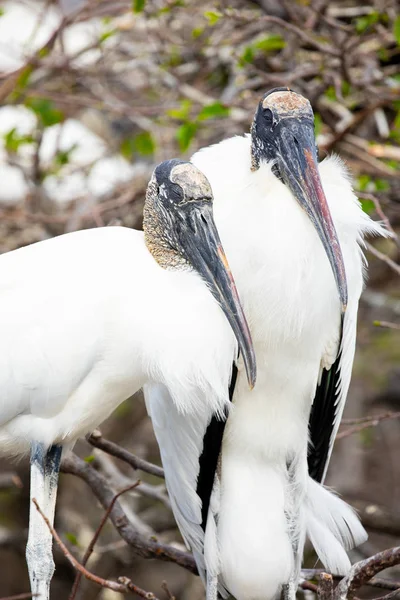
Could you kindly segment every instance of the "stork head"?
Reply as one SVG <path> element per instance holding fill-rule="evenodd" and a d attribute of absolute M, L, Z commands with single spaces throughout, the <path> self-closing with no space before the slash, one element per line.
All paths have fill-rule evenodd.
<path fill-rule="evenodd" d="M 323 189 L 319 173 L 317 151 L 314 132 L 314 116 L 310 101 L 287 88 L 276 88 L 264 95 L 258 105 L 251 130 L 252 144 L 252 170 L 258 170 L 262 163 L 270 163 L 274 174 L 289 188 L 314 225 L 326 251 L 335 279 L 341 303 L 342 313 L 346 310 L 348 295 L 344 262 L 338 238 Z"/>
<path fill-rule="evenodd" d="M 178 269 L 191 268 L 199 273 L 220 305 L 228 320 L 238 342 L 244 361 L 250 387 L 254 387 L 256 376 L 256 366 L 255 355 L 247 322 L 239 298 L 235 283 L 226 258 L 213 217 L 212 206 L 213 197 L 210 185 L 203 173 L 191 163 L 173 159 L 159 164 L 154 171 L 147 189 L 143 225 L 146 244 L 156 261 L 165 269 Z"/>

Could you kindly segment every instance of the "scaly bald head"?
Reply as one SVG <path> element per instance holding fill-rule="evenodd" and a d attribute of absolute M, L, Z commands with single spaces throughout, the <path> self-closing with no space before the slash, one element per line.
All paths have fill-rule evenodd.
<path fill-rule="evenodd" d="M 270 163 L 273 173 L 287 186 L 313 223 L 322 242 L 331 265 L 338 289 L 342 312 L 346 311 L 347 299 L 347 283 L 343 258 L 338 238 L 321 182 L 318 167 L 318 157 L 314 132 L 314 116 L 310 101 L 287 88 L 279 88 L 269 91 L 259 102 L 251 129 L 252 170 L 256 171 L 265 163 Z"/>
<path fill-rule="evenodd" d="M 236 337 L 243 356 L 250 386 L 254 386 L 256 375 L 255 356 L 247 323 L 239 299 L 235 284 L 213 219 L 211 186 L 203 173 L 191 163 L 173 159 L 160 164 L 154 171 L 147 189 L 143 222 L 146 246 L 160 266 L 166 269 L 193 269 L 201 276 L 224 312 Z"/>

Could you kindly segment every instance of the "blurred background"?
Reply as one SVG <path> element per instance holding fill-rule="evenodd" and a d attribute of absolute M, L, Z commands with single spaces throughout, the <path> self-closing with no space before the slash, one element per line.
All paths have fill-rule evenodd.
<path fill-rule="evenodd" d="M 235 134 L 248 132 L 258 99 L 270 88 L 286 85 L 308 97 L 313 105 L 321 160 L 331 151 L 340 154 L 349 166 L 364 210 L 396 232 L 400 230 L 400 5 L 396 0 L 212 0 L 199 3 L 191 0 L 12 0 L 0 2 L 0 253 L 69 231 L 112 224 L 140 228 L 145 187 L 155 164 L 173 156 L 188 157 L 197 149 Z M 400 543 L 400 326 L 399 247 L 396 239 L 373 241 L 368 246 L 369 278 L 360 306 L 358 344 L 353 377 L 341 435 L 335 447 L 327 482 L 358 508 L 370 532 L 369 541 L 351 555 L 354 561 Z M 30 590 L 24 556 L 28 519 L 29 478 L 27 461 L 16 463 L 0 461 L 0 598 Z M 125 575 L 163 600 L 169 596 L 160 586 L 164 579 L 178 600 L 203 599 L 203 588 L 198 578 L 172 563 L 140 559 L 107 523 L 90 562 L 91 570 L 104 578 Z M 73 475 L 61 474 L 56 529 L 73 554 L 81 558 L 104 512 L 88 486 Z M 123 496 L 120 504 L 141 533 L 183 547 L 160 479 L 144 475 L 145 486 Z M 140 457 L 159 463 L 158 450 L 141 396 L 127 400 L 102 427 L 102 434 Z M 104 476 L 114 492 L 136 479 L 132 469 L 82 440 L 75 451 Z M 73 569 L 57 548 L 52 598 L 67 600 L 74 578 Z M 88 600 L 118 600 L 121 596 L 83 580 L 76 598 Z M 310 552 L 306 553 L 306 566 L 319 566 Z M 367 415 L 378 417 L 367 423 L 360 421 Z"/>

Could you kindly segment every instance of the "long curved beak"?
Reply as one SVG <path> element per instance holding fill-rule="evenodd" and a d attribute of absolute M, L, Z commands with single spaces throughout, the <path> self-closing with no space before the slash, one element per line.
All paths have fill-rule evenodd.
<path fill-rule="evenodd" d="M 305 124 L 298 118 L 287 118 L 282 121 L 279 136 L 280 155 L 276 164 L 283 180 L 288 186 L 315 226 L 331 265 L 340 298 L 342 314 L 346 310 L 348 299 L 347 283 L 344 262 L 337 234 L 323 189 L 318 168 L 318 161 L 313 126 L 308 120 Z"/>
<path fill-rule="evenodd" d="M 194 268 L 206 282 L 211 292 L 219 303 L 227 318 L 238 342 L 239 348 L 242 354 L 250 388 L 254 387 L 256 379 L 256 360 L 250 332 L 238 294 L 234 280 L 215 225 L 210 202 L 199 202 L 196 207 L 192 206 L 189 214 L 185 215 L 179 231 L 179 240 L 185 256 Z"/>

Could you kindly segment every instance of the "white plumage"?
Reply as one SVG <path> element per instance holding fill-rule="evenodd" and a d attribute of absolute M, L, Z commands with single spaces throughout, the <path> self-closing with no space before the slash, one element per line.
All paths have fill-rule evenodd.
<path fill-rule="evenodd" d="M 349 387 L 355 344 L 358 301 L 363 287 L 364 260 L 361 249 L 365 234 L 385 235 L 384 229 L 363 212 L 353 192 L 349 176 L 342 162 L 335 156 L 325 159 L 319 166 L 320 177 L 339 240 L 345 266 L 349 299 L 345 316 L 340 363 L 336 364 L 341 336 L 341 301 L 326 251 L 313 224 L 290 190 L 270 169 L 276 161 L 261 161 L 255 171 L 252 159 L 252 135 L 233 137 L 193 155 L 192 162 L 205 173 L 213 189 L 215 219 L 234 274 L 249 323 L 257 359 L 258 374 L 256 389 L 249 391 L 240 364 L 231 408 L 225 429 L 214 489 L 210 512 L 217 523 L 214 540 L 207 530 L 199 548 L 199 498 L 194 498 L 195 512 L 177 520 L 183 535 L 197 527 L 196 540 L 188 536 L 201 572 L 208 575 L 208 598 L 213 598 L 211 578 L 216 574 L 220 592 L 226 596 L 225 589 L 238 600 L 270 600 L 287 588 L 297 583 L 305 538 L 309 537 L 326 569 L 335 573 L 343 573 L 351 566 L 345 550 L 364 542 L 366 534 L 353 510 L 331 492 L 309 477 L 307 466 L 308 427 L 311 407 L 324 371 L 336 367 L 340 375 L 332 421 L 324 449 L 326 456 L 317 463 L 323 480 Z M 173 474 L 184 445 L 175 454 L 166 431 L 160 424 L 159 417 L 154 422 L 171 496 L 179 497 L 177 512 L 196 489 L 206 418 L 195 423 L 197 439 L 192 441 L 194 456 L 185 459 L 196 465 L 195 471 L 188 468 L 178 482 Z M 174 410 L 164 416 L 175 435 Z M 147 388 L 147 402 L 152 412 L 153 394 Z M 313 431 L 314 439 L 324 432 Z"/>
<path fill-rule="evenodd" d="M 208 415 L 222 413 L 229 402 L 228 391 L 231 370 L 238 346 L 231 325 L 245 354 L 242 343 L 248 331 L 232 278 L 212 218 L 211 191 L 208 183 L 193 165 L 174 160 L 157 167 L 148 188 L 145 206 L 144 233 L 121 227 L 108 227 L 71 233 L 0 256 L 0 454 L 18 455 L 31 451 L 31 492 L 49 519 L 53 521 L 61 447 L 70 448 L 79 437 L 93 431 L 117 406 L 147 383 L 166 387 L 169 401 L 184 422 L 184 415 Z M 35 508 L 31 508 L 27 556 L 33 593 L 47 600 L 54 566 L 51 555 L 51 535 Z M 255 363 L 250 355 L 249 366 L 255 376 Z M 251 355 L 250 337 L 243 342 Z M 222 311 L 216 296 L 224 307 Z"/>
<path fill-rule="evenodd" d="M 118 405 L 148 381 L 166 382 L 176 405 L 184 411 L 197 410 L 198 405 L 207 404 L 211 410 L 222 409 L 226 401 L 229 377 L 236 346 L 230 327 L 220 308 L 198 274 L 193 271 L 167 271 L 158 265 L 147 249 L 141 232 L 119 227 L 107 227 L 67 234 L 0 256 L 0 263 L 0 379 L 2 395 L 0 415 L 0 448 L 3 453 L 28 452 L 31 441 L 40 441 L 47 447 L 55 443 L 71 444 L 100 424 Z"/>

